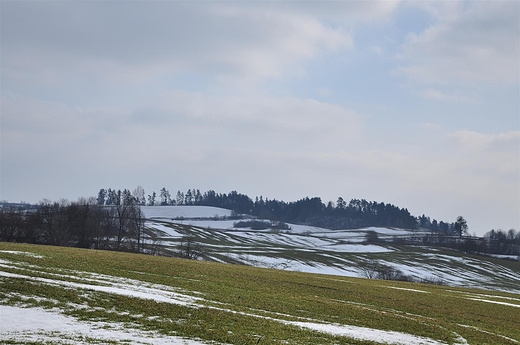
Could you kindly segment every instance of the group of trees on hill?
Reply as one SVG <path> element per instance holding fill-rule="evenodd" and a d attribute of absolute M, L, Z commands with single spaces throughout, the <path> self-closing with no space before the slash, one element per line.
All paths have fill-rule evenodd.
<path fill-rule="evenodd" d="M 392 204 L 365 200 L 366 199 L 353 199 L 347 202 L 340 196 L 335 203 L 331 201 L 326 204 L 318 197 L 311 198 L 307 197 L 293 202 L 288 202 L 260 197 L 255 197 L 254 201 L 249 196 L 233 191 L 229 193 L 217 193 L 213 189 L 202 193 L 199 189 L 189 189 L 185 192 L 177 191 L 174 198 L 166 188 L 162 188 L 158 195 L 155 191 L 146 196 L 143 188 L 138 186 L 132 193 L 128 190 L 118 191 L 111 189 L 101 189 L 98 194 L 97 201 L 98 205 L 112 205 L 119 195 L 132 195 L 140 205 L 158 206 L 173 205 L 188 205 L 211 206 L 230 209 L 239 214 L 249 214 L 260 218 L 293 223 L 304 224 L 332 229 L 341 229 L 358 228 L 372 226 L 407 228 L 412 229 L 421 228 L 448 234 L 456 232 L 455 223 L 448 223 L 423 216 L 416 218 L 405 208 L 400 208 Z"/>

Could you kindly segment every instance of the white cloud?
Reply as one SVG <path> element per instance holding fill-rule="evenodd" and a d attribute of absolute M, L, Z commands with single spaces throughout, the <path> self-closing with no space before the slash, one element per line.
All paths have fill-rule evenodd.
<path fill-rule="evenodd" d="M 451 134 L 463 148 L 471 150 L 506 150 L 520 154 L 520 131 L 511 131 L 506 133 L 492 134 L 481 133 L 465 130 L 461 131 L 458 131 Z"/>
<path fill-rule="evenodd" d="M 457 95 L 451 95 L 435 89 L 430 88 L 423 90 L 418 93 L 423 99 L 445 102 L 451 102 L 471 104 L 475 104 L 478 102 L 471 98 L 463 96 Z"/>
<path fill-rule="evenodd" d="M 446 6 L 439 6 L 428 3 L 428 7 L 436 17 L 434 24 L 424 31 L 418 34 L 410 34 L 399 57 L 405 62 L 397 71 L 410 79 L 422 82 L 444 84 L 455 82 L 469 85 L 475 82 L 515 84 L 520 83 L 520 33 L 519 29 L 520 15 L 520 3 L 513 1 L 472 1 L 465 3 L 454 2 Z"/>
<path fill-rule="evenodd" d="M 265 146 L 283 150 L 296 147 L 326 147 L 340 141 L 344 143 L 350 142 L 361 137 L 362 124 L 360 116 L 354 112 L 338 105 L 321 102 L 311 99 L 301 99 L 292 97 L 284 98 L 273 98 L 262 96 L 238 97 L 222 97 L 208 96 L 198 93 L 176 91 L 164 93 L 151 103 L 156 105 L 143 112 L 144 117 L 136 116 L 142 126 L 155 121 L 162 126 L 194 126 L 198 129 L 202 128 L 221 133 L 220 142 L 230 145 L 249 146 L 254 146 L 260 143 Z M 206 135 L 207 140 L 218 139 L 211 135 Z"/>
<path fill-rule="evenodd" d="M 382 47 L 378 46 L 371 46 L 370 48 L 371 52 L 372 52 L 377 55 L 380 56 L 384 54 L 384 49 Z"/>
<path fill-rule="evenodd" d="M 420 126 L 421 127 L 425 129 L 431 130 L 435 130 L 435 131 L 443 129 L 441 128 L 443 127 L 438 124 L 430 123 L 421 123 Z"/>

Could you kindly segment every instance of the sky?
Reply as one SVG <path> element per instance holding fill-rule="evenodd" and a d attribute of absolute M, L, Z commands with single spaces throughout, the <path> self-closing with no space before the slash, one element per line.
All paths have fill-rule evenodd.
<path fill-rule="evenodd" d="M 0 200 L 36 203 L 43 199 L 57 200 L 96 196 L 100 188 L 127 189 L 143 186 L 147 195 L 166 187 L 172 194 L 192 188 L 227 193 L 233 190 L 249 195 L 288 201 L 317 196 L 325 203 L 343 197 L 390 203 L 407 209 L 415 216 L 423 215 L 452 223 L 460 214 L 467 220 L 470 233 L 481 235 L 492 229 L 520 229 L 520 1 L 271 1 L 267 2 L 243 1 L 0 1 L 0 67 L 1 155 Z"/>

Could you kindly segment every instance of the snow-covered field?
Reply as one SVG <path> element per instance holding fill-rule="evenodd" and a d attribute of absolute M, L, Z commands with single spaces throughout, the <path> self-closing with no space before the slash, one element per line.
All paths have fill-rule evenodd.
<path fill-rule="evenodd" d="M 153 219 L 163 218 L 163 219 L 186 218 L 196 218 L 229 217 L 231 214 L 231 210 L 207 206 L 142 206 L 141 208 L 146 218 Z"/>
<path fill-rule="evenodd" d="M 304 225 L 289 224 L 291 230 L 253 230 L 249 228 L 238 228 L 234 226 L 236 220 L 226 219 L 231 215 L 231 211 L 212 207 L 192 206 L 162 206 L 160 207 L 144 207 L 144 213 L 150 219 L 147 223 L 147 227 L 158 232 L 163 248 L 176 248 L 181 238 L 186 235 L 192 236 L 204 246 L 206 257 L 215 261 L 240 263 L 256 266 L 314 273 L 321 273 L 357 277 L 364 277 L 363 267 L 374 259 L 401 271 L 417 280 L 427 279 L 455 286 L 467 286 L 520 292 L 520 270 L 513 270 L 505 266 L 491 262 L 483 258 L 465 257 L 461 254 L 453 252 L 441 252 L 432 248 L 407 247 L 406 251 L 390 244 L 364 244 L 368 230 L 376 232 L 379 238 L 391 241 L 395 238 L 420 236 L 425 234 L 414 230 L 374 227 L 350 230 L 332 230 Z"/>

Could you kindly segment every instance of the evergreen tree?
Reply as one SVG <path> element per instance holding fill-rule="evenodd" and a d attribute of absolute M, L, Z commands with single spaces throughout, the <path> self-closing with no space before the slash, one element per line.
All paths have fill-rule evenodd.
<path fill-rule="evenodd" d="M 188 190 L 185 195 L 185 204 L 188 205 L 192 205 L 193 203 L 193 195 L 191 189 L 188 189 Z"/>
<path fill-rule="evenodd" d="M 153 190 L 152 195 L 148 195 L 148 205 L 151 206 L 155 206 L 156 198 L 156 192 L 154 191 Z"/>
<path fill-rule="evenodd" d="M 101 188 L 98 194 L 97 201 L 97 205 L 105 205 L 105 201 L 107 193 L 105 189 Z"/>
<path fill-rule="evenodd" d="M 458 216 L 456 221 L 454 225 L 455 231 L 459 236 L 460 237 L 462 237 L 462 235 L 468 232 L 468 227 L 467 222 L 462 216 Z"/>
<path fill-rule="evenodd" d="M 161 205 L 166 205 L 171 204 L 171 197 L 169 192 L 164 186 L 160 191 Z"/>
<path fill-rule="evenodd" d="M 176 204 L 179 205 L 183 205 L 184 203 L 184 193 L 183 193 L 179 190 L 176 195 Z"/>
<path fill-rule="evenodd" d="M 107 196 L 106 205 L 116 205 L 117 203 L 117 196 L 116 191 L 109 188 L 107 192 Z"/>

